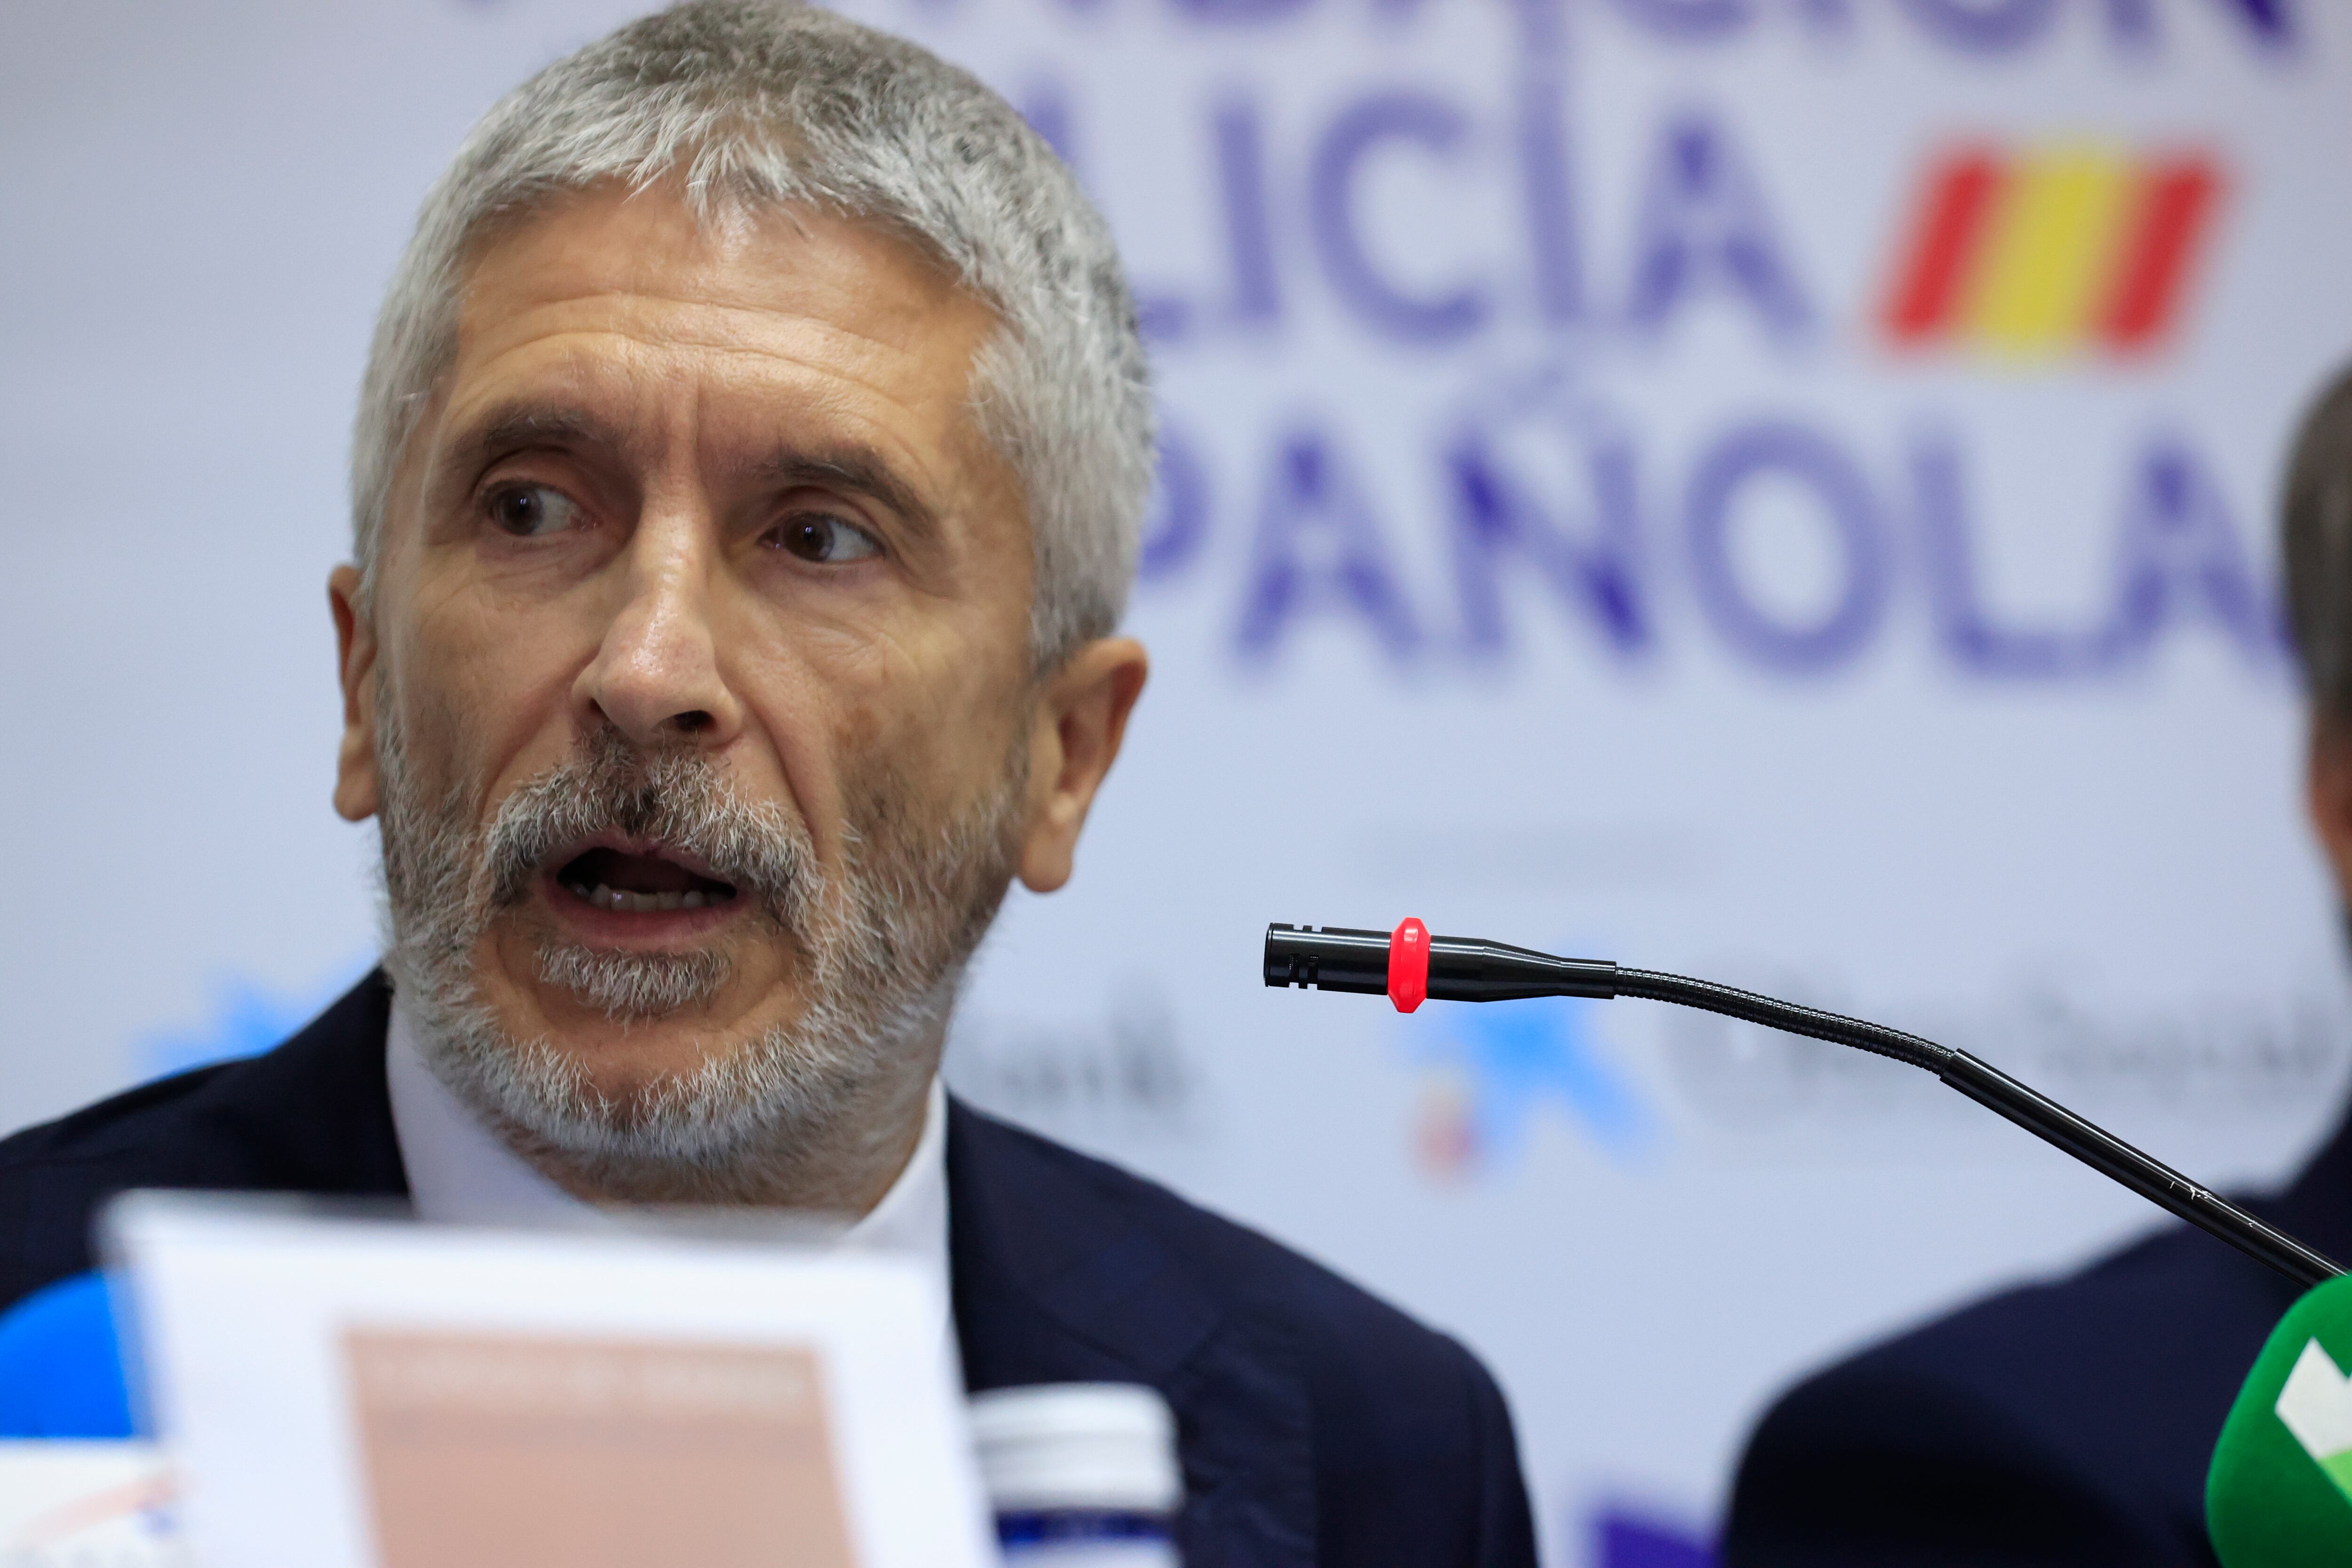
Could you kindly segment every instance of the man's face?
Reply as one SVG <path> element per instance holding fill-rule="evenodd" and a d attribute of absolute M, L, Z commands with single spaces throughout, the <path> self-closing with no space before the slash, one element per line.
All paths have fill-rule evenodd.
<path fill-rule="evenodd" d="M 976 428 L 967 404 L 974 356 L 996 328 L 992 314 L 899 239 L 804 210 L 706 227 L 661 190 L 574 196 L 492 244 L 469 272 L 456 358 L 405 453 L 385 521 L 374 603 L 356 605 L 339 579 L 349 718 L 338 806 L 361 817 L 385 803 L 376 750 L 389 732 L 418 796 L 484 830 L 562 769 L 593 758 L 614 779 L 670 758 L 802 843 L 814 886 L 839 886 L 896 846 L 901 870 L 1002 800 L 990 906 L 1014 866 L 1048 886 L 1067 870 L 1029 865 L 1068 769 L 1051 743 L 1067 723 L 1040 712 L 1027 648 L 1033 555 L 1017 479 Z M 509 1041 L 550 1041 L 596 1094 L 622 1100 L 800 1022 L 815 980 L 807 933 L 647 820 L 532 847 L 538 858 L 488 913 L 469 954 L 478 1002 Z M 580 973 L 613 957 L 686 966 L 685 1005 L 620 1006 Z M 1139 651 L 1115 702 L 1108 747 L 1141 679 Z"/>

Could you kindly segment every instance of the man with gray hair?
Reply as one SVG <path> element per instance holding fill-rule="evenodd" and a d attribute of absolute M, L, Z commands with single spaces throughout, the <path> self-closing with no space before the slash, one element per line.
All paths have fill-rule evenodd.
<path fill-rule="evenodd" d="M 1501 1565 L 1533 1561 L 1527 1507 L 1503 1401 L 1469 1353 L 1290 1253 L 1138 1179 L 982 1117 L 945 1097 L 936 1070 L 961 974 L 1012 880 L 1057 889 L 1147 673 L 1143 649 L 1118 636 L 1152 461 L 1147 370 L 1115 247 L 1066 170 L 999 97 L 923 50 L 819 11 L 758 0 L 705 0 L 639 21 L 548 68 L 490 110 L 429 196 L 383 305 L 362 390 L 352 458 L 354 560 L 330 581 L 345 712 L 334 805 L 382 831 L 385 966 L 274 1053 L 154 1084 L 0 1143 L 0 1304 L 86 1269 L 93 1207 L 131 1185 L 406 1195 L 425 1218 L 519 1220 L 604 1203 L 719 1203 L 840 1215 L 849 1243 L 911 1249 L 948 1275 L 964 1374 L 973 1388 L 1091 1379 L 1152 1384 L 1176 1409 L 1188 1497 L 1181 1534 L 1187 1562 Z"/>

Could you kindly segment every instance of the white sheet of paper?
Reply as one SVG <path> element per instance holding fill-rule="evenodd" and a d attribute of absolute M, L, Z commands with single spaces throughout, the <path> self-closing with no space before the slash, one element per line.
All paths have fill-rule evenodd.
<path fill-rule="evenodd" d="M 152 1414 L 181 1474 L 183 1529 L 200 1561 L 245 1568 L 408 1568 L 418 1563 L 577 1563 L 580 1541 L 628 1544 L 627 1560 L 757 1561 L 816 1568 L 983 1568 L 996 1560 L 934 1281 L 913 1261 L 755 1243 L 634 1234 L 473 1231 L 332 1216 L 261 1199 L 136 1193 L 110 1209 L 106 1232 L 131 1273 Z"/>

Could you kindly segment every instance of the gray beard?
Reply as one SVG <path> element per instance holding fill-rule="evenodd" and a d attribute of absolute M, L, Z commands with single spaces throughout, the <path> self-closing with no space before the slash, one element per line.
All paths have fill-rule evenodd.
<path fill-rule="evenodd" d="M 999 786 L 952 820 L 928 832 L 905 825 L 902 802 L 869 801 L 866 816 L 889 830 L 851 835 L 843 875 L 820 874 L 804 823 L 777 805 L 741 800 L 721 768 L 688 746 L 648 754 L 606 730 L 573 758 L 519 786 L 485 826 L 462 786 L 433 792 L 416 779 L 391 691 L 378 702 L 384 957 L 429 1068 L 460 1100 L 523 1153 L 574 1187 L 643 1202 L 768 1202 L 835 1185 L 827 1172 L 865 1168 L 903 1131 L 898 1115 L 927 1086 L 965 967 L 1003 899 L 1013 863 L 1013 832 L 1025 792 L 1025 748 L 1015 746 Z M 553 850 L 606 827 L 665 841 L 702 858 L 803 955 L 800 1016 L 680 1071 L 608 1094 L 594 1088 L 580 1060 L 546 1037 L 517 1039 L 500 1027 L 481 994 L 475 955 L 495 919 L 527 900 Z M 537 953 L 539 979 L 622 1022 L 657 1019 L 709 1003 L 733 977 L 734 960 L 721 950 L 646 955 L 551 941 Z"/>

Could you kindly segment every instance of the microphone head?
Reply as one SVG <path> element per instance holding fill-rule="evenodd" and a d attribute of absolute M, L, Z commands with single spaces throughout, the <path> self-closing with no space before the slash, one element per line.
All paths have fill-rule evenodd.
<path fill-rule="evenodd" d="M 2325 1282 L 2302 1297 L 2274 1330 L 2233 1405 L 2213 1454 L 2207 1484 L 2207 1524 L 2223 1568 L 2294 1568 L 2352 1563 L 2352 1275 Z"/>

